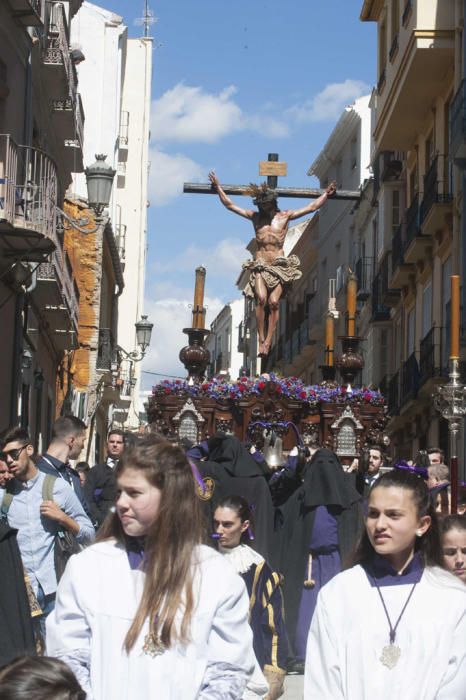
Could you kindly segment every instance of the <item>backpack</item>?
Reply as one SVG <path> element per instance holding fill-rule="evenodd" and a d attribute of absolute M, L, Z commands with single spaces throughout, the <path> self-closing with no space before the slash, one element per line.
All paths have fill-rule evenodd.
<path fill-rule="evenodd" d="M 59 581 L 65 569 L 67 562 L 72 555 L 81 551 L 81 547 L 73 534 L 66 530 L 61 529 L 55 534 L 54 545 L 54 564 L 57 581 Z M 53 491 L 55 482 L 57 477 L 46 473 L 42 487 L 42 499 L 53 501 Z M 8 512 L 14 497 L 12 493 L 5 491 L 0 510 L 0 514 L 2 519 L 7 521 Z"/>

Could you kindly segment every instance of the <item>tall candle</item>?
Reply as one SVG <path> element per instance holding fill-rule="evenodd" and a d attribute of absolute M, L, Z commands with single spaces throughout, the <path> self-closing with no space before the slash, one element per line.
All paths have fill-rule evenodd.
<path fill-rule="evenodd" d="M 460 352 L 460 279 L 459 275 L 451 275 L 451 319 L 450 342 L 450 359 L 455 359 L 459 360 Z"/>
<path fill-rule="evenodd" d="M 347 283 L 347 335 L 354 338 L 356 330 L 356 305 L 357 283 L 357 278 L 351 271 Z"/>
<path fill-rule="evenodd" d="M 198 328 L 203 329 L 205 326 L 204 301 L 204 292 L 205 284 L 206 270 L 203 266 L 196 268 L 195 275 L 195 285 L 193 309 L 193 328 Z"/>
<path fill-rule="evenodd" d="M 333 366 L 334 362 L 334 317 L 332 313 L 328 312 L 326 316 L 325 331 L 325 350 L 326 362 L 327 366 Z"/>

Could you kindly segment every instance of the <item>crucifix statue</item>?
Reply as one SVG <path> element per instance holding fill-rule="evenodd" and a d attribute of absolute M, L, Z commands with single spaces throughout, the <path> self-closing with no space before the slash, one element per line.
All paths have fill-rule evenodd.
<path fill-rule="evenodd" d="M 295 255 L 284 257 L 284 243 L 288 230 L 289 222 L 316 211 L 331 197 L 342 199 L 359 199 L 359 192 L 336 192 L 336 183 L 332 182 L 325 190 L 277 188 L 277 175 L 286 175 L 286 163 L 278 162 L 278 154 L 269 154 L 269 160 L 260 163 L 259 175 L 267 175 L 267 181 L 259 185 L 251 184 L 247 186 L 222 186 L 213 170 L 209 175 L 211 186 L 186 183 L 183 192 L 217 193 L 221 202 L 228 210 L 252 221 L 255 233 L 256 250 L 253 259 L 243 263 L 243 269 L 249 272 L 249 280 L 243 292 L 245 296 L 254 298 L 259 342 L 259 356 L 266 357 L 269 352 L 273 335 L 279 319 L 279 301 L 288 290 L 293 282 L 302 276 L 299 258 Z M 295 210 L 280 210 L 276 201 L 279 196 L 316 198 L 315 201 Z M 234 204 L 227 194 L 232 194 L 251 195 L 258 210 L 245 209 Z M 268 307 L 268 321 L 266 330 L 266 307 Z"/>

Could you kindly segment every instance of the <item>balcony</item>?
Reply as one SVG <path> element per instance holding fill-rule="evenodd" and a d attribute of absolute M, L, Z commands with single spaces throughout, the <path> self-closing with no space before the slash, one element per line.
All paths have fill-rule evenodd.
<path fill-rule="evenodd" d="M 392 272 L 391 276 L 390 287 L 394 289 L 399 289 L 408 284 L 410 275 L 414 273 L 414 265 L 405 263 L 404 251 L 406 244 L 406 230 L 405 223 L 402 222 L 393 237 L 392 242 Z"/>
<path fill-rule="evenodd" d="M 420 375 L 419 374 L 419 367 L 414 353 L 412 353 L 406 361 L 402 363 L 400 382 L 400 406 L 403 406 L 416 398 L 417 393 L 419 386 Z"/>
<path fill-rule="evenodd" d="M 37 284 L 32 293 L 33 299 L 48 323 L 54 345 L 59 350 L 67 350 L 75 348 L 78 326 L 79 293 L 73 279 L 71 265 L 67 253 L 58 248 L 52 255 L 48 262 L 39 264 L 37 271 Z"/>
<path fill-rule="evenodd" d="M 43 26 L 44 8 L 44 0 L 9 0 L 9 4 L 11 8 L 12 14 L 16 21 L 20 24 L 26 27 L 33 26 Z"/>
<path fill-rule="evenodd" d="M 6 257 L 20 257 L 22 261 L 41 262 L 59 246 L 55 230 L 58 181 L 55 163 L 47 154 L 37 149 L 17 145 L 9 135 L 2 134 L 0 138 L 0 245 Z"/>
<path fill-rule="evenodd" d="M 420 392 L 429 397 L 434 389 L 435 379 L 443 376 L 442 365 L 442 328 L 433 326 L 423 339 L 420 344 L 419 381 Z"/>
<path fill-rule="evenodd" d="M 372 310 L 371 323 L 384 322 L 388 321 L 390 318 L 390 308 L 384 305 L 383 300 L 383 279 L 381 271 L 375 276 L 372 285 Z"/>
<path fill-rule="evenodd" d="M 57 136 L 67 147 L 65 150 L 65 167 L 73 172 L 83 172 L 83 166 L 84 121 L 84 112 L 81 97 L 79 93 L 64 99 L 56 99 L 52 100 L 53 120 Z"/>
<path fill-rule="evenodd" d="M 452 197 L 448 183 L 450 170 L 447 156 L 442 155 L 438 155 L 434 160 L 424 178 L 424 197 L 421 205 L 420 218 L 422 233 L 428 236 L 433 236 L 439 230 L 445 226 L 448 215 L 452 215 Z"/>
<path fill-rule="evenodd" d="M 116 344 L 111 329 L 107 329 L 99 328 L 98 348 L 96 364 L 96 369 L 107 371 L 111 370 L 113 365 L 117 366 L 117 357 Z"/>
<path fill-rule="evenodd" d="M 388 62 L 385 68 L 385 84 L 379 92 L 377 119 L 374 136 L 378 148 L 385 150 L 409 150 L 415 142 L 418 133 L 422 132 L 425 124 L 425 119 L 437 97 L 445 91 L 445 77 L 454 67 L 455 25 L 455 4 L 444 0 L 432 0 L 426 3 L 419 0 L 415 3 L 407 1 L 404 6 L 402 22 L 398 35 L 397 46 L 392 46 Z M 374 4 L 379 8 L 384 7 L 382 2 Z"/>
<path fill-rule="evenodd" d="M 64 5 L 60 3 L 47 1 L 48 26 L 44 37 L 42 62 L 45 68 L 43 78 L 47 92 L 56 99 L 64 99 L 77 94 L 77 76 L 76 69 L 70 58 L 69 31 Z"/>
<path fill-rule="evenodd" d="M 370 257 L 359 258 L 356 264 L 355 272 L 357 279 L 357 301 L 366 301 L 371 295 L 371 290 L 373 275 L 374 258 Z"/>
<path fill-rule="evenodd" d="M 419 196 L 417 192 L 411 204 L 406 213 L 406 237 L 404 243 L 404 260 L 406 264 L 415 263 L 419 260 L 425 259 L 426 254 L 426 250 L 432 243 L 431 237 L 422 233 L 421 226 L 421 209 L 419 205 Z"/>
<path fill-rule="evenodd" d="M 379 269 L 381 289 L 381 298 L 383 306 L 390 308 L 398 305 L 401 298 L 401 290 L 396 288 L 391 287 L 390 282 L 392 275 L 392 256 L 389 252 L 384 258 Z"/>

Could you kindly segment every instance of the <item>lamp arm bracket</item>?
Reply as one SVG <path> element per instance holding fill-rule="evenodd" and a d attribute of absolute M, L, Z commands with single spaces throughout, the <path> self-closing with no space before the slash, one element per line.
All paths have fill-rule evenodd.
<path fill-rule="evenodd" d="M 60 208 L 57 206 L 54 208 L 60 213 L 63 218 L 71 224 L 71 227 L 67 227 L 63 226 L 63 228 L 73 228 L 84 234 L 89 234 L 96 233 L 100 226 L 100 222 L 98 218 L 96 220 L 97 224 L 94 228 L 90 229 L 85 229 L 81 226 L 87 225 L 90 220 L 88 217 L 83 217 L 78 220 L 74 219 L 67 214 Z"/>

